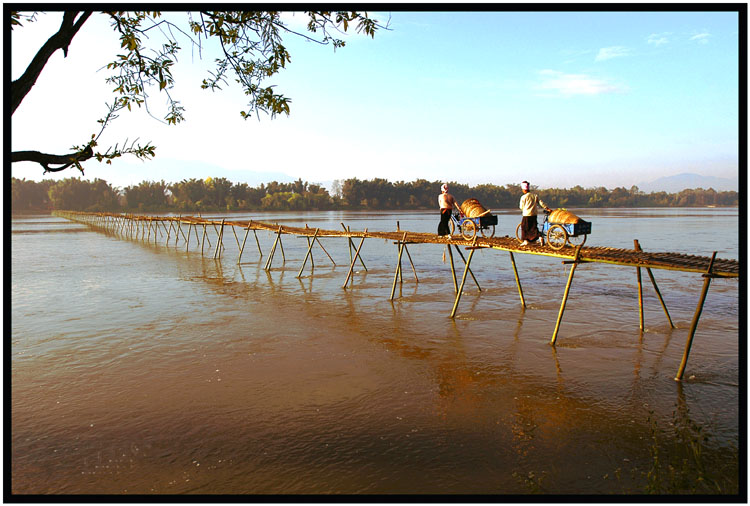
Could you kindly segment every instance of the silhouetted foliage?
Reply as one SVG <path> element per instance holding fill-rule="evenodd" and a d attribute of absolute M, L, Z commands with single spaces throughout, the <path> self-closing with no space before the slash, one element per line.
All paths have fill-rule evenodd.
<path fill-rule="evenodd" d="M 59 51 L 67 58 L 69 46 L 81 30 L 87 30 L 91 16 L 102 16 L 109 20 L 113 37 L 119 37 L 120 49 L 106 65 L 105 81 L 112 86 L 113 97 L 105 105 L 106 112 L 90 138 L 86 138 L 69 153 L 57 154 L 36 151 L 15 151 L 11 153 L 11 162 L 36 162 L 47 172 L 58 172 L 74 166 L 84 173 L 83 164 L 92 159 L 107 163 L 128 153 L 144 160 L 155 157 L 155 147 L 149 142 L 142 146 L 138 141 L 118 143 L 103 150 L 98 149 L 100 137 L 106 128 L 126 110 L 143 107 L 152 115 L 154 95 L 166 98 L 165 123 L 175 125 L 184 120 L 184 109 L 175 95 L 175 80 L 172 71 L 183 48 L 189 48 L 193 57 L 183 59 L 189 65 L 212 47 L 220 50 L 200 88 L 217 91 L 235 84 L 241 87 L 248 101 L 247 109 L 239 112 L 243 118 L 258 116 L 262 112 L 274 117 L 281 114 L 289 115 L 291 99 L 278 92 L 276 85 L 267 85 L 268 80 L 285 68 L 292 58 L 282 41 L 287 37 L 297 37 L 336 49 L 344 47 L 347 43 L 339 37 L 350 29 L 373 38 L 378 30 L 389 28 L 368 16 L 367 12 L 343 11 L 307 11 L 302 15 L 306 22 L 306 31 L 290 28 L 282 17 L 283 11 L 211 11 L 187 12 L 169 11 L 168 17 L 157 11 L 81 11 L 67 10 L 62 13 L 61 25 L 40 47 L 21 76 L 9 84 L 11 117 L 28 95 L 52 57 Z M 17 31 L 37 21 L 37 12 L 6 11 L 9 15 L 9 32 Z M 81 83 L 88 76 L 76 76 Z"/>
<path fill-rule="evenodd" d="M 99 178 L 93 182 L 72 178 L 55 182 L 46 180 L 39 183 L 12 178 L 12 211 L 17 212 L 60 210 L 133 211 L 170 211 L 185 212 L 204 211 L 357 209 L 368 210 L 435 209 L 442 181 L 416 180 L 412 182 L 399 181 L 392 183 L 384 179 L 362 180 L 355 178 L 334 182 L 335 195 L 331 196 L 323 186 L 298 179 L 292 183 L 271 182 L 254 187 L 220 178 L 208 178 L 204 180 L 193 178 L 170 184 L 163 182 L 145 182 L 125 188 L 121 200 L 118 191 Z M 675 207 L 738 206 L 738 192 L 697 189 L 688 189 L 672 194 L 661 192 L 645 194 L 634 186 L 629 189 L 618 187 L 611 190 L 601 187 L 587 189 L 578 186 L 568 189 L 535 189 L 545 204 L 555 208 L 598 207 Z M 457 182 L 448 182 L 451 192 L 459 203 L 468 198 L 478 199 L 487 209 L 516 209 L 522 193 L 518 185 L 504 185 L 482 184 L 471 187 Z"/>
<path fill-rule="evenodd" d="M 149 182 L 143 181 L 139 185 L 126 187 L 124 191 L 127 207 L 131 209 L 136 209 L 144 211 L 160 210 L 166 207 L 168 202 L 166 193 L 167 187 L 165 181 L 155 182 Z"/>

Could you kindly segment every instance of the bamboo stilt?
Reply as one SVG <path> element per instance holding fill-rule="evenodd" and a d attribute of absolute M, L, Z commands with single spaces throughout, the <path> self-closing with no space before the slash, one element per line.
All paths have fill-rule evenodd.
<path fill-rule="evenodd" d="M 556 324 L 550 344 L 554 346 L 555 344 L 558 333 L 568 297 L 574 273 L 577 265 L 580 252 L 581 246 L 577 246 L 576 249 L 575 257 L 573 262 L 571 266 L 571 270 L 569 276 L 566 286 L 563 298 L 559 312 Z"/>
<path fill-rule="evenodd" d="M 270 267 L 270 264 L 272 260 L 276 247 L 278 240 L 278 234 L 275 240 L 269 253 L 269 256 L 264 267 L 264 270 L 268 271 Z"/>
<path fill-rule="evenodd" d="M 410 263 L 413 270 L 414 275 L 416 283 L 420 283 L 417 275 L 416 270 L 407 247 L 405 246 L 405 251 L 409 260 Z"/>
<path fill-rule="evenodd" d="M 220 259 L 220 252 L 223 241 L 223 237 L 224 225 L 225 220 L 223 218 L 222 220 L 220 230 L 218 236 L 217 242 L 213 258 L 216 259 L 218 254 Z"/>
<path fill-rule="evenodd" d="M 388 300 L 393 300 L 397 281 L 398 280 L 402 270 L 401 261 L 403 252 L 406 245 L 405 240 L 406 242 L 406 233 L 405 231 L 402 241 L 399 242 L 399 248 L 397 264 L 396 271 L 393 282 L 391 294 Z"/>
<path fill-rule="evenodd" d="M 186 252 L 190 251 L 189 250 L 189 246 L 191 231 L 191 227 L 189 222 L 187 226 L 188 231 L 186 239 Z"/>
<path fill-rule="evenodd" d="M 301 276 L 307 261 L 308 257 L 311 257 L 312 248 L 314 244 L 315 238 L 316 238 L 320 228 L 316 228 L 315 232 L 313 236 L 313 240 L 311 242 L 308 237 L 308 240 L 309 246 L 301 268 L 297 276 L 299 279 Z"/>
<path fill-rule="evenodd" d="M 335 266 L 336 264 L 332 257 L 331 256 L 327 251 L 320 240 L 320 238 L 316 238 L 315 241 L 317 241 L 318 245 L 321 247 L 333 264 Z"/>
<path fill-rule="evenodd" d="M 639 327 L 641 331 L 645 330 L 644 321 L 643 291 L 642 286 L 642 280 L 641 267 L 636 267 L 637 275 L 638 294 L 639 310 Z M 637 239 L 634 242 L 634 249 L 638 252 L 639 246 Z"/>
<path fill-rule="evenodd" d="M 216 227 L 216 224 L 212 222 L 212 225 L 214 229 L 217 234 L 217 238 L 218 237 L 220 236 L 219 231 Z M 217 242 L 217 247 L 221 247 L 223 250 L 223 241 L 221 241 L 217 239 L 218 243 Z M 224 221 L 225 220 L 222 220 L 222 225 Z"/>
<path fill-rule="evenodd" d="M 448 251 L 450 259 L 451 267 L 452 278 L 454 286 L 454 293 L 458 293 L 458 284 L 456 275 L 454 262 L 452 250 L 449 244 L 448 246 Z"/>
<path fill-rule="evenodd" d="M 181 228 L 181 215 L 179 219 L 178 217 L 178 229 L 180 234 L 182 235 L 183 239 L 187 240 L 184 233 Z M 177 243 L 177 239 L 175 244 L 176 245 Z"/>
<path fill-rule="evenodd" d="M 401 261 L 401 255 L 402 257 L 404 243 L 400 243 L 398 247 L 399 251 L 399 261 L 398 270 L 399 280 L 402 285 L 403 283 L 403 279 Z"/>
<path fill-rule="evenodd" d="M 201 255 L 203 255 L 204 251 L 204 247 L 207 231 L 207 227 L 204 223 L 203 225 L 203 233 L 201 241 Z"/>
<path fill-rule="evenodd" d="M 352 255 L 353 243 L 351 236 L 348 236 L 349 246 L 350 256 L 350 260 L 352 259 Z M 344 225 L 342 222 L 341 224 L 343 228 L 346 233 L 351 234 L 351 231 L 349 227 Z M 359 260 L 366 272 L 368 270 L 361 257 L 360 256 Z"/>
<path fill-rule="evenodd" d="M 647 267 L 646 270 L 649 277 L 655 290 L 661 305 L 672 329 L 676 328 L 673 323 L 664 300 L 662 296 L 651 269 Z M 642 251 L 639 243 L 636 239 L 636 248 L 638 251 Z"/>
<path fill-rule="evenodd" d="M 349 249 L 350 259 L 350 263 L 354 262 L 353 261 L 353 246 L 352 242 L 351 237 L 347 236 Z M 343 221 L 341 224 L 344 230 L 344 231 L 348 233 L 348 229 L 344 224 Z"/>
<path fill-rule="evenodd" d="M 260 256 L 261 260 L 263 256 L 263 255 L 257 234 L 254 228 L 253 231 L 258 249 Z"/>
<path fill-rule="evenodd" d="M 235 230 L 235 226 L 233 224 L 231 227 L 235 238 L 238 249 L 239 251 L 240 245 L 239 240 Z"/>
<path fill-rule="evenodd" d="M 367 228 L 365 228 L 362 238 L 354 256 L 351 263 L 343 288 L 346 289 L 348 283 L 350 278 L 353 272 L 354 266 L 358 257 L 367 234 Z"/>
<path fill-rule="evenodd" d="M 477 287 L 481 292 L 481 288 L 476 278 L 471 270 L 469 268 L 469 273 L 477 286 Z M 467 261 L 464 257 L 458 246 L 454 244 L 453 246 L 454 246 L 457 251 L 466 265 Z M 476 237 L 474 242 L 476 243 Z"/>
<path fill-rule="evenodd" d="M 283 227 L 279 226 L 279 245 L 281 250 L 282 256 L 282 262 L 285 263 L 285 255 L 283 245 L 283 241 L 281 240 L 282 228 Z"/>
<path fill-rule="evenodd" d="M 527 307 L 525 301 L 522 288 L 515 261 L 514 257 L 513 252 L 509 252 L 511 260 L 515 278 L 517 285 L 521 302 L 524 309 Z"/>
<path fill-rule="evenodd" d="M 454 318 L 456 313 L 457 309 L 462 293 L 466 281 L 467 273 L 471 271 L 469 266 L 475 249 L 471 249 L 468 258 L 465 263 L 465 267 L 460 286 L 457 291 L 456 298 L 449 318 Z"/>
<path fill-rule="evenodd" d="M 173 224 L 171 220 L 169 222 L 169 228 L 167 231 L 167 238 L 165 244 L 165 246 L 168 246 L 169 241 L 171 237 L 171 232 L 173 228 Z"/>
<path fill-rule="evenodd" d="M 266 263 L 265 270 L 270 270 L 271 263 L 273 259 L 275 252 L 277 244 L 280 242 L 281 232 L 281 228 L 280 226 L 277 232 L 277 236 L 272 248 L 269 254 L 269 257 Z"/>
<path fill-rule="evenodd" d="M 241 257 L 243 253 L 246 240 L 250 230 L 250 224 L 248 224 L 243 240 L 242 245 L 241 245 L 239 250 L 238 261 L 237 260 L 238 265 L 239 265 L 241 261 Z"/>
<path fill-rule="evenodd" d="M 213 246 L 212 245 L 210 241 L 210 235 L 206 233 L 205 235 L 205 239 L 208 244 L 209 247 Z M 207 224 L 204 224 L 204 232 L 207 232 Z M 215 229 L 215 226 L 214 227 Z"/>
<path fill-rule="evenodd" d="M 711 280 L 713 276 L 711 272 L 717 252 L 713 252 L 709 265 L 706 272 L 703 276 L 704 278 L 704 282 L 701 294 L 691 325 L 688 335 L 684 352 L 675 380 L 680 381 L 682 380 L 695 333 L 705 300 L 710 286 Z"/>

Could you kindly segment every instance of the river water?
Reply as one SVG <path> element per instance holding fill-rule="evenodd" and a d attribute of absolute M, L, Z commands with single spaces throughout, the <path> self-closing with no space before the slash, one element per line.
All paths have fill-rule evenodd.
<path fill-rule="evenodd" d="M 366 239 L 351 282 L 343 289 L 351 257 L 346 238 L 321 239 L 336 264 L 316 245 L 302 275 L 297 277 L 309 244 L 302 238 L 284 235 L 268 272 L 264 269 L 275 235 L 258 231 L 262 258 L 251 232 L 239 265 L 237 240 L 226 230 L 220 259 L 213 259 L 217 236 L 212 230 L 203 255 L 196 243 L 130 240 L 47 215 L 11 219 L 11 336 L 10 345 L 11 493 L 18 494 L 618 494 L 693 492 L 700 477 L 718 493 L 737 494 L 744 433 L 744 338 L 740 346 L 740 279 L 712 280 L 682 383 L 674 380 L 703 283 L 700 274 L 652 270 L 676 328 L 672 330 L 644 270 L 645 331 L 640 331 L 635 268 L 583 263 L 576 270 L 556 346 L 549 346 L 570 268 L 555 258 L 515 254 L 527 308 L 522 309 L 508 253 L 490 250 L 476 251 L 470 264 L 481 288 L 467 280 L 455 320 L 449 317 L 455 297 L 450 270 L 440 245 L 408 245 L 418 283 L 405 254 L 403 280 L 390 301 L 398 248 L 390 241 Z M 594 225 L 586 244 L 630 249 L 637 238 L 645 251 L 667 251 L 739 259 L 738 209 L 572 209 Z M 342 221 L 353 230 L 403 230 L 435 232 L 438 220 L 435 212 L 220 213 L 203 217 L 245 219 L 340 230 Z M 516 212 L 499 212 L 497 235 L 512 235 L 519 218 Z M 691 451 L 688 440 L 697 434 L 700 451 Z M 463 265 L 455 254 L 459 276 Z"/>

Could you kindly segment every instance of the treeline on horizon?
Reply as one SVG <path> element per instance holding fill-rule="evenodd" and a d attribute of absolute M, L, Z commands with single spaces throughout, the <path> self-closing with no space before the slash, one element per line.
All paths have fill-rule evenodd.
<path fill-rule="evenodd" d="M 417 180 L 412 182 L 399 181 L 394 183 L 384 179 L 360 180 L 356 178 L 334 181 L 330 192 L 323 186 L 299 180 L 289 183 L 270 182 L 253 188 L 245 183 L 234 183 L 224 178 L 188 179 L 175 183 L 148 181 L 122 189 L 113 187 L 101 179 L 90 181 L 74 178 L 36 182 L 12 177 L 11 210 L 16 213 L 61 210 L 101 212 L 209 212 L 238 211 L 367 210 L 435 209 L 442 181 Z M 533 189 L 547 205 L 554 208 L 597 207 L 677 207 L 738 206 L 738 192 L 707 189 L 688 189 L 675 193 L 660 192 L 644 193 L 634 186 L 629 189 L 619 187 L 609 190 L 603 187 L 589 188 L 576 186 L 568 189 Z M 499 186 L 492 184 L 468 185 L 449 181 L 450 191 L 459 203 L 469 198 L 475 198 L 487 209 L 517 209 L 522 192 L 518 184 Z"/>

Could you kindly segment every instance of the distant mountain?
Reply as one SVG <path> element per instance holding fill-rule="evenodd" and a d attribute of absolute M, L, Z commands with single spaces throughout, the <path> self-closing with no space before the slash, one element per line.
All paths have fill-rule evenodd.
<path fill-rule="evenodd" d="M 684 173 L 660 178 L 649 182 L 637 183 L 639 190 L 648 193 L 663 191 L 670 193 L 677 193 L 685 189 L 693 189 L 700 188 L 707 189 L 712 188 L 717 191 L 738 191 L 739 185 L 737 177 L 733 179 L 708 176 L 704 176 L 692 173 Z"/>

